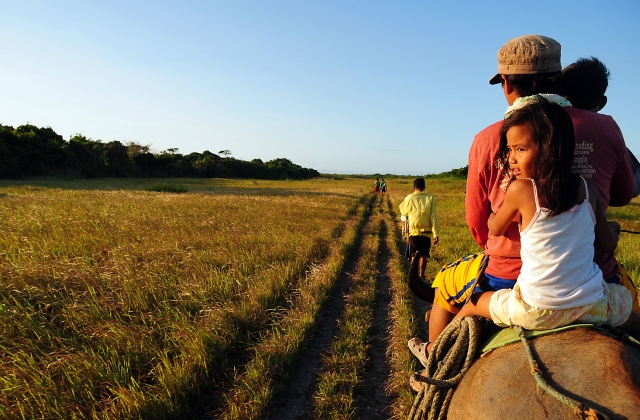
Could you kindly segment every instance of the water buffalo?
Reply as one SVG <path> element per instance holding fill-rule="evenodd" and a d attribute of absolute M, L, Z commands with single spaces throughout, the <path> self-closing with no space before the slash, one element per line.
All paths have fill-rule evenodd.
<path fill-rule="evenodd" d="M 538 366 L 548 384 L 562 394 L 594 410 L 604 418 L 615 419 L 640 419 L 640 347 L 627 344 L 589 328 L 580 328 L 539 337 L 528 341 L 538 362 Z M 532 373 L 527 355 L 520 341 L 494 350 L 477 360 L 463 378 L 453 395 L 447 415 L 447 419 L 493 419 L 498 418 L 539 419 L 555 419 L 578 418 L 570 407 L 539 388 Z"/>
<path fill-rule="evenodd" d="M 534 338 L 528 341 L 544 378 L 551 387 L 563 395 L 593 410 L 599 418 L 618 419 L 640 419 L 640 346 L 626 343 L 591 328 L 578 328 Z M 458 385 L 451 399 L 446 419 L 552 419 L 585 418 L 585 413 L 581 414 L 541 389 L 534 378 L 527 354 L 522 343 L 518 341 L 493 350 L 476 360 Z M 417 276 L 416 266 L 411 268 L 409 278 L 410 287 L 418 297 L 426 295 L 425 286 Z"/>

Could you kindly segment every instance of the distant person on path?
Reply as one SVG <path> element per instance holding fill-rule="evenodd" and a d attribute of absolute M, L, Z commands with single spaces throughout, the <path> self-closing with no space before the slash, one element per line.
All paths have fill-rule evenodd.
<path fill-rule="evenodd" d="M 601 269 L 594 261 L 594 242 L 608 252 L 614 252 L 618 242 L 618 235 L 607 221 L 596 186 L 572 171 L 576 143 L 571 119 L 562 107 L 539 96 L 540 100 L 516 110 L 505 120 L 500 133 L 499 161 L 505 173 L 516 178 L 507 189 L 501 209 L 488 217 L 488 228 L 492 235 L 501 236 L 515 218 L 520 222 L 521 253 L 522 267 L 514 288 L 479 293 L 461 309 L 454 319 L 472 315 L 482 316 L 503 327 L 515 325 L 530 330 L 554 329 L 575 322 L 617 326 L 640 339 L 640 315 L 632 312 L 632 296 L 623 285 L 605 283 Z"/>
<path fill-rule="evenodd" d="M 382 178 L 380 184 L 380 189 L 383 196 L 386 193 L 387 189 L 387 185 L 384 179 L 385 178 Z"/>
<path fill-rule="evenodd" d="M 374 193 L 376 193 L 377 194 L 380 190 L 380 183 L 379 178 L 376 178 L 376 181 L 374 183 Z"/>
<path fill-rule="evenodd" d="M 433 237 L 433 244 L 437 244 L 439 240 L 438 234 L 439 227 L 436 198 L 432 195 L 425 192 L 426 183 L 424 178 L 416 178 L 413 184 L 414 192 L 408 195 L 399 206 L 400 214 L 405 217 L 408 217 L 409 225 L 408 255 L 413 261 L 416 251 L 420 251 L 420 275 L 423 279 L 429 256 Z"/>
<path fill-rule="evenodd" d="M 437 288 L 429 322 L 429 342 L 423 342 L 418 337 L 409 341 L 409 349 L 421 360 L 428 355 L 432 343 L 453 319 L 474 291 L 493 291 L 513 288 L 522 266 L 520 255 L 520 234 L 517 221 L 513 220 L 506 228 L 504 234 L 496 236 L 490 234 L 487 223 L 490 214 L 498 212 L 503 204 L 506 189 L 514 177 L 503 172 L 499 160 L 500 133 L 504 119 L 487 127 L 475 136 L 469 154 L 467 183 L 465 199 L 466 220 L 472 235 L 483 251 L 466 257 L 443 268 L 432 283 Z M 509 40 L 498 52 L 498 73 L 490 79 L 490 85 L 500 84 L 508 105 L 505 118 L 518 109 L 537 99 L 539 93 L 548 100 L 565 108 L 573 123 L 576 143 L 576 155 L 573 171 L 592 181 L 598 189 L 604 211 L 609 205 L 622 206 L 628 204 L 633 195 L 633 178 L 623 136 L 617 124 L 611 117 L 569 107 L 571 103 L 561 96 L 561 45 L 551 38 L 537 35 L 526 35 Z M 613 254 L 596 249 L 594 258 L 607 280 L 620 276 Z M 480 268 L 486 264 L 484 272 Z"/>
<path fill-rule="evenodd" d="M 588 58 L 581 58 L 563 69 L 562 84 L 562 95 L 571 102 L 572 106 L 575 108 L 597 112 L 601 111 L 607 103 L 607 97 L 605 94 L 608 87 L 608 81 L 610 77 L 610 71 L 601 61 L 594 57 Z M 634 177 L 634 190 L 633 197 L 640 195 L 640 163 L 630 150 L 627 147 L 627 150 Z"/>

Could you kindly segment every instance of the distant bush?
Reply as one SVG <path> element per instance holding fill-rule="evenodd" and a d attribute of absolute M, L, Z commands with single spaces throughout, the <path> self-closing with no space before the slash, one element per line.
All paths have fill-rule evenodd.
<path fill-rule="evenodd" d="M 147 191 L 161 192 L 176 193 L 184 193 L 189 191 L 187 187 L 183 185 L 178 184 L 158 183 L 160 184 L 155 184 L 148 188 L 147 187 Z"/>

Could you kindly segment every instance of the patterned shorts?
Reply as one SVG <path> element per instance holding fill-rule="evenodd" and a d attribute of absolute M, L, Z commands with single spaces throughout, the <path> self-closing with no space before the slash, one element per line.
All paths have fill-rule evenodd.
<path fill-rule="evenodd" d="M 551 329 L 567 325 L 576 322 L 600 325 L 604 324 L 615 326 L 622 324 L 628 319 L 632 310 L 632 300 L 631 293 L 624 286 L 617 284 L 610 284 L 603 281 L 604 297 L 595 303 L 574 308 L 553 310 L 533 307 L 522 300 L 520 286 L 517 282 L 514 289 L 505 289 L 494 292 L 491 298 L 489 308 L 494 324 L 503 327 L 517 325 L 529 330 Z"/>
<path fill-rule="evenodd" d="M 464 304 L 468 296 L 473 292 L 473 288 L 477 277 L 478 277 L 481 265 L 485 257 L 484 253 L 480 252 L 475 254 L 469 255 L 455 262 L 445 265 L 437 275 L 433 282 L 433 287 L 438 289 L 435 297 L 434 304 L 439 306 L 452 313 L 458 313 Z M 633 305 L 633 311 L 640 314 L 640 301 L 637 290 L 624 267 L 618 262 L 618 269 L 615 277 L 608 279 L 608 283 L 619 284 L 627 288 L 631 294 Z"/>
<path fill-rule="evenodd" d="M 458 313 L 463 306 L 467 298 L 473 291 L 484 257 L 485 257 L 483 252 L 466 256 L 455 262 L 444 266 L 436 276 L 431 287 L 439 289 L 435 296 L 434 304 L 439 306 L 452 313 Z"/>

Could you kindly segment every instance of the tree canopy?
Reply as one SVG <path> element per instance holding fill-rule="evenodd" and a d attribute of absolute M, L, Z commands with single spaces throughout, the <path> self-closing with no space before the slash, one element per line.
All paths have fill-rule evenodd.
<path fill-rule="evenodd" d="M 18 178 L 34 176 L 110 177 L 217 177 L 271 179 L 305 179 L 321 176 L 318 171 L 295 164 L 284 158 L 264 162 L 260 159 L 245 161 L 230 157 L 231 152 L 225 149 L 216 154 L 206 151 L 200 153 L 180 154 L 178 148 L 171 148 L 158 153 L 151 152 L 150 147 L 132 142 L 124 144 L 116 140 L 104 143 L 100 140 L 93 140 L 81 134 L 74 135 L 68 141 L 49 127 L 41 128 L 29 124 L 16 127 L 0 125 L 0 178 Z"/>

